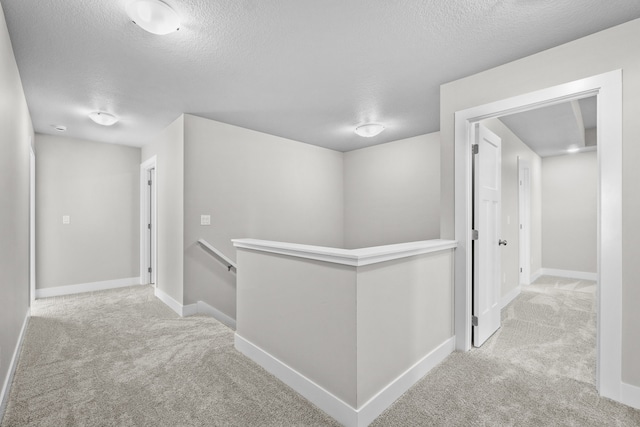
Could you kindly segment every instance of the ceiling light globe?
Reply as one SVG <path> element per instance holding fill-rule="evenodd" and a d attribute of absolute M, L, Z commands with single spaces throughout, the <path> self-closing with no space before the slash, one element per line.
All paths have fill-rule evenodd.
<path fill-rule="evenodd" d="M 127 13 L 133 22 L 145 30 L 153 34 L 162 35 L 177 31 L 180 25 L 179 19 L 175 11 L 166 4 L 158 0 L 132 0 L 127 7 Z"/>
<path fill-rule="evenodd" d="M 110 126 L 118 122 L 118 118 L 111 114 L 104 112 L 97 111 L 89 113 L 89 118 L 98 124 L 105 126 Z"/>
<path fill-rule="evenodd" d="M 385 128 L 383 125 L 377 124 L 366 124 L 356 128 L 355 131 L 356 134 L 362 137 L 373 137 L 381 133 Z"/>

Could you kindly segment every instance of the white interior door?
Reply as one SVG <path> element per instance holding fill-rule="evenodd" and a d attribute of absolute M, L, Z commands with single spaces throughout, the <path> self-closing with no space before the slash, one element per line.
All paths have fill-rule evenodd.
<path fill-rule="evenodd" d="M 531 281 L 530 265 L 531 265 L 530 247 L 531 243 L 530 220 L 531 213 L 530 202 L 531 197 L 530 182 L 530 166 L 527 160 L 519 159 L 519 243 L 520 284 L 525 285 L 529 285 Z"/>
<path fill-rule="evenodd" d="M 477 240 L 474 235 L 473 254 L 473 346 L 480 347 L 501 325 L 500 309 L 501 290 L 500 275 L 500 255 L 499 251 L 501 227 L 501 139 L 482 125 L 477 125 L 476 133 L 477 154 L 474 154 L 474 203 L 473 224 L 474 234 L 477 232 Z"/>

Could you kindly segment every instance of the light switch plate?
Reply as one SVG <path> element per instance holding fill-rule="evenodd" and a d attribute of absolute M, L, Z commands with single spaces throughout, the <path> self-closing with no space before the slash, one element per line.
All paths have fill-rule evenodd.
<path fill-rule="evenodd" d="M 201 220 L 200 224 L 203 225 L 211 225 L 211 219 L 210 215 L 201 215 Z"/>
<path fill-rule="evenodd" d="M 62 218 L 62 223 L 66 225 L 70 224 L 70 216 L 68 215 L 64 215 Z"/>

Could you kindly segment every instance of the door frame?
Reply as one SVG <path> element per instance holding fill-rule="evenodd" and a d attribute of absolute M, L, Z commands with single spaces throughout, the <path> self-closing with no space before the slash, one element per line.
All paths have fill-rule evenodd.
<path fill-rule="evenodd" d="M 153 156 L 140 165 L 140 284 L 147 284 L 148 271 L 147 256 L 150 252 L 152 269 L 151 276 L 151 282 L 157 286 L 157 183 L 158 179 L 157 156 Z M 152 235 L 151 242 L 153 243 L 150 248 L 150 243 L 147 237 L 147 212 L 151 212 L 151 222 L 152 226 L 151 231 Z M 149 200 L 148 185 L 148 177 L 151 170 L 154 170 L 154 175 L 155 179 L 152 186 L 152 194 L 151 201 Z"/>
<path fill-rule="evenodd" d="M 30 209 L 29 218 L 30 225 L 29 228 L 30 232 L 29 233 L 29 283 L 30 305 L 35 301 L 36 297 L 36 158 L 33 143 L 33 138 L 29 137 L 30 157 L 30 188 L 29 192 L 30 196 L 29 211 Z"/>
<path fill-rule="evenodd" d="M 456 350 L 468 351 L 471 347 L 471 271 L 471 213 L 471 149 L 473 124 L 483 120 L 597 95 L 598 183 L 598 213 L 597 242 L 598 264 L 597 321 L 597 348 L 596 385 L 601 395 L 617 401 L 621 400 L 622 310 L 622 122 L 622 70 L 617 70 L 455 112 L 455 234 L 458 244 L 455 256 L 454 317 Z"/>
<path fill-rule="evenodd" d="M 519 273 L 519 285 L 529 285 L 531 282 L 531 165 L 528 160 L 518 157 L 518 218 L 519 258 L 519 265 L 521 270 Z"/>

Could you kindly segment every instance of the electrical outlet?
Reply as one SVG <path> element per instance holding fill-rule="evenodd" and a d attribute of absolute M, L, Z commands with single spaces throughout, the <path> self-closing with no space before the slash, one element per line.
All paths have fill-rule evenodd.
<path fill-rule="evenodd" d="M 62 218 L 62 222 L 65 226 L 66 225 L 70 224 L 70 216 L 68 215 L 64 215 Z"/>
<path fill-rule="evenodd" d="M 207 226 L 211 225 L 211 216 L 209 215 L 201 215 L 201 218 L 200 225 Z"/>

